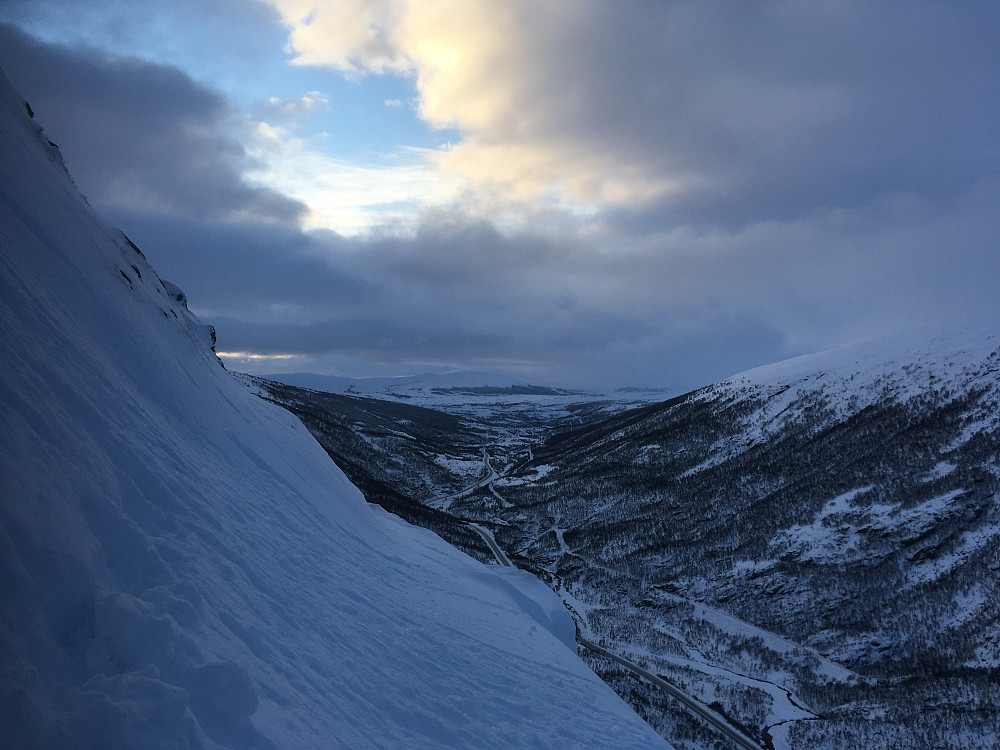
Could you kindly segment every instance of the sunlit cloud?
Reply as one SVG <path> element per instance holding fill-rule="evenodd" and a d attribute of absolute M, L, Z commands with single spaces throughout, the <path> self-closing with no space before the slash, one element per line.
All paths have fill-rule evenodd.
<path fill-rule="evenodd" d="M 386 28 L 386 19 L 394 15 L 398 3 L 393 0 L 345 0 L 335 3 L 318 3 L 313 0 L 282 0 L 269 3 L 276 7 L 292 30 L 287 49 L 294 55 L 294 63 L 305 65 L 331 65 L 345 71 L 373 70 L 380 73 L 389 70 L 403 71 L 409 64 L 399 56 Z"/>
<path fill-rule="evenodd" d="M 664 175 L 639 152 L 627 154 L 628 148 L 598 148 L 575 127 L 563 128 L 553 112 L 572 121 L 581 83 L 554 79 L 546 57 L 564 32 L 559 23 L 563 3 L 540 4 L 521 0 L 499 3 L 482 0 L 436 0 L 428 3 L 403 0 L 328 2 L 313 0 L 269 0 L 289 26 L 289 49 L 296 64 L 331 67 L 351 73 L 407 73 L 415 76 L 419 116 L 433 128 L 456 128 L 462 136 L 461 142 L 433 156 L 432 162 L 447 178 L 462 182 L 467 189 L 503 194 L 507 200 L 544 201 L 582 214 L 596 206 L 645 203 L 683 190 L 693 177 L 680 171 Z"/>
<path fill-rule="evenodd" d="M 689 213 L 694 221 L 735 221 L 806 213 L 835 205 L 852 206 L 904 188 L 937 189 L 941 179 L 965 178 L 964 160 L 950 155 L 980 141 L 985 149 L 995 128 L 977 111 L 991 87 L 969 67 L 943 62 L 949 49 L 978 60 L 988 49 L 987 34 L 969 30 L 977 13 L 923 2 L 913 23 L 886 23 L 885 14 L 848 1 L 801 8 L 781 2 L 696 7 L 683 3 L 506 0 L 269 0 L 288 29 L 288 50 L 295 65 L 329 67 L 355 76 L 389 73 L 414 76 L 420 118 L 430 127 L 455 129 L 461 137 L 435 158 L 436 167 L 468 189 L 512 200 L 539 201 L 581 212 L 622 207 Z"/>
<path fill-rule="evenodd" d="M 650 173 L 637 165 L 624 164 L 607 155 L 600 154 L 578 155 L 559 144 L 542 142 L 534 144 L 528 142 L 485 144 L 471 139 L 430 155 L 431 159 L 443 175 L 475 185 L 481 189 L 487 186 L 496 186 L 502 189 L 510 199 L 533 203 L 540 200 L 576 213 L 588 214 L 600 206 L 640 205 L 681 192 L 695 183 L 697 178 L 678 175 L 669 178 Z"/>

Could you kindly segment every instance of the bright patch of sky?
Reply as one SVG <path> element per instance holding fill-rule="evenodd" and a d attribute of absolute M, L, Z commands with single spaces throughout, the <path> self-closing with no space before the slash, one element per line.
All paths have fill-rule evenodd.
<path fill-rule="evenodd" d="M 424 206 L 443 203 L 455 193 L 455 186 L 440 176 L 426 160 L 429 149 L 399 148 L 390 153 L 374 151 L 343 155 L 343 140 L 325 130 L 299 134 L 301 126 L 272 124 L 270 117 L 253 122 L 252 131 L 255 136 L 248 149 L 261 166 L 247 173 L 249 179 L 276 190 L 307 205 L 308 211 L 304 218 L 305 227 L 332 229 L 343 235 L 358 234 L 374 226 L 411 224 Z M 330 109 L 329 101 L 323 98 L 319 109 Z"/>

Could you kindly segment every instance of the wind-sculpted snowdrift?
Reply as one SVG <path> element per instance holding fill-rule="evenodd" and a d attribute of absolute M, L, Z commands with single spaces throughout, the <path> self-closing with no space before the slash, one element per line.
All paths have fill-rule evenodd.
<path fill-rule="evenodd" d="M 97 218 L 76 190 L 23 102 L 0 75 L 0 601 L 0 744 L 9 748 L 612 747 L 661 747 L 663 742 L 579 661 L 571 646 L 572 625 L 537 582 L 495 574 L 437 539 L 369 506 L 293 416 L 252 396 L 221 367 L 172 286 L 165 285 L 132 242 Z"/>

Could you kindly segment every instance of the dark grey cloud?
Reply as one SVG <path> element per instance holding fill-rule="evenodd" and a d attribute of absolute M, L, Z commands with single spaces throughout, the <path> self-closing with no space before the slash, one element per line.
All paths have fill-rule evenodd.
<path fill-rule="evenodd" d="M 129 234 L 155 262 L 159 273 L 184 287 L 192 305 L 212 314 L 238 314 L 248 320 L 294 315 L 329 316 L 333 309 L 355 307 L 375 291 L 364 278 L 350 270 L 340 271 L 320 256 L 337 252 L 346 243 L 332 232 L 310 237 L 296 227 L 274 223 L 262 224 L 251 220 L 221 222 L 188 217 L 168 217 L 130 212 L 110 212 L 109 217 L 119 225 L 128 227 Z"/>
<path fill-rule="evenodd" d="M 201 85 L 177 69 L 131 57 L 116 57 L 89 48 L 73 48 L 39 43 L 10 26 L 0 25 L 0 64 L 46 125 L 50 138 L 58 143 L 83 192 L 102 210 L 125 208 L 143 212 L 208 218 L 250 215 L 262 221 L 295 222 L 305 206 L 275 192 L 248 184 L 243 175 L 253 164 L 233 131 L 242 123 L 225 97 Z"/>
<path fill-rule="evenodd" d="M 891 193 L 912 193 L 943 200 L 996 175 L 1000 164 L 1000 124 L 993 105 L 1000 97 L 995 41 L 1000 31 L 1000 7 L 993 3 L 917 2 L 581 3 L 571 15 L 539 13 L 523 31 L 522 58 L 509 107 L 517 116 L 496 123 L 484 137 L 499 142 L 521 139 L 570 149 L 585 158 L 598 153 L 625 172 L 631 167 L 664 179 L 679 178 L 685 188 L 639 213 L 635 219 L 665 227 L 687 222 L 735 225 L 757 221 L 794 219 L 818 210 L 860 207 Z"/>
<path fill-rule="evenodd" d="M 615 304 L 595 304 L 575 285 L 577 272 L 588 278 L 601 269 L 562 270 L 555 245 L 535 237 L 506 237 L 487 224 L 474 222 L 428 223 L 415 238 L 345 239 L 331 233 L 306 233 L 278 225 L 266 227 L 131 215 L 115 217 L 156 263 L 160 274 L 181 284 L 196 310 L 216 325 L 222 350 L 317 357 L 333 352 L 385 362 L 423 361 L 452 367 L 473 361 L 489 361 L 497 365 L 534 361 L 537 376 L 556 378 L 564 374 L 559 365 L 544 373 L 543 360 L 568 361 L 579 351 L 649 336 L 655 330 L 643 318 L 645 309 L 626 310 Z"/>
<path fill-rule="evenodd" d="M 847 327 L 863 325 L 875 308 L 894 305 L 871 280 L 880 274 L 872 249 L 848 240 L 865 236 L 871 226 L 858 216 L 851 227 L 802 227 L 793 232 L 781 227 L 730 236 L 674 237 L 669 257 L 656 241 L 627 255 L 603 253 L 599 245 L 528 235 L 504 235 L 487 223 L 439 217 L 426 223 L 415 237 L 342 238 L 330 233 L 309 235 L 278 225 L 263 231 L 235 224 L 131 219 L 131 232 L 165 275 L 182 283 L 197 309 L 216 324 L 223 350 L 321 357 L 332 352 L 384 362 L 513 369 L 549 382 L 572 384 L 625 383 L 691 387 L 788 354 L 785 337 L 810 334 L 832 307 L 839 309 Z M 804 252 L 797 264 L 788 263 L 789 246 L 820 243 L 827 264 L 819 268 Z M 901 291 L 926 288 L 926 278 L 893 282 Z M 927 305 L 928 299 L 899 304 L 899 315 Z"/>

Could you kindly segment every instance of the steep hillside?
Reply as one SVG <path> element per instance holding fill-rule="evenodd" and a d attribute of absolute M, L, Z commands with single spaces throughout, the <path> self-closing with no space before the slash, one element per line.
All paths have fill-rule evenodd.
<path fill-rule="evenodd" d="M 664 743 L 581 663 L 574 652 L 572 623 L 549 591 L 525 574 L 489 569 L 367 503 L 295 418 L 258 399 L 222 368 L 210 349 L 210 332 L 190 317 L 175 288 L 161 281 L 134 244 L 97 218 L 80 197 L 29 110 L 0 75 L 0 506 L 0 735 L 6 748 L 39 748 L 624 747 L 657 747 Z"/>
<path fill-rule="evenodd" d="M 499 542 L 526 567 L 537 570 L 565 593 L 593 635 L 641 657 L 753 728 L 774 727 L 763 736 L 792 747 L 994 747 L 997 740 L 1000 644 L 1000 337 L 975 331 L 927 341 L 882 341 L 763 368 L 656 406 L 646 407 L 554 435 L 517 471 L 494 485 L 506 504 L 492 505 Z M 802 709 L 794 722 L 781 718 L 791 716 L 787 695 Z"/>

